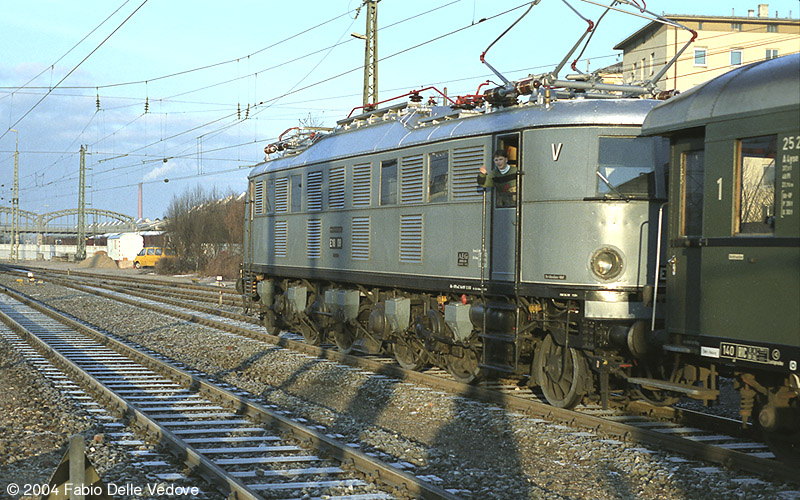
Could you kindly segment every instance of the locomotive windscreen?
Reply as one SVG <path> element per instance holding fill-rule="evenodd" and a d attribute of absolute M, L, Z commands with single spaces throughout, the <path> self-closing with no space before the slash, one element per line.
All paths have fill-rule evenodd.
<path fill-rule="evenodd" d="M 636 197 L 657 197 L 655 177 L 656 171 L 667 162 L 666 156 L 666 148 L 661 145 L 658 139 L 625 137 L 600 137 L 598 148 L 598 168 L 597 195 L 614 197 L 619 194 Z"/>

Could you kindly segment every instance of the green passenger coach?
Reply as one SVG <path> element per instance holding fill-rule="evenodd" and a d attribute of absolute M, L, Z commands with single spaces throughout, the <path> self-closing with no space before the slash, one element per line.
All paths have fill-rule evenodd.
<path fill-rule="evenodd" d="M 743 66 L 653 108 L 643 124 L 644 134 L 669 136 L 671 149 L 668 235 L 665 248 L 667 294 L 666 329 L 668 337 L 663 348 L 682 360 L 675 367 L 672 381 L 714 388 L 717 371 L 733 377 L 741 395 L 741 412 L 745 422 L 752 414 L 756 423 L 769 432 L 793 434 L 796 443 L 800 419 L 800 249 L 800 55 L 796 54 Z"/>

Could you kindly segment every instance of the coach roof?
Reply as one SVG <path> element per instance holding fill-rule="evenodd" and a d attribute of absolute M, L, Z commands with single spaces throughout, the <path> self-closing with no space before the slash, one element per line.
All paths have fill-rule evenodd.
<path fill-rule="evenodd" d="M 643 135 L 651 135 L 702 126 L 710 122 L 726 120 L 753 113 L 765 114 L 800 106 L 800 54 L 796 53 L 778 58 L 757 62 L 731 71 L 691 89 L 657 106 L 648 114 L 643 126 Z"/>

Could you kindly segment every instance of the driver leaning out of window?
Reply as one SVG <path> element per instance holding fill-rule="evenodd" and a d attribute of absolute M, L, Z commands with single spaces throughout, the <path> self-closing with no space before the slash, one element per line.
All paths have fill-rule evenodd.
<path fill-rule="evenodd" d="M 498 206 L 511 206 L 515 205 L 516 184 L 517 168 L 508 164 L 508 155 L 504 149 L 498 149 L 494 154 L 494 166 L 489 173 L 485 166 L 481 166 L 477 179 L 478 185 L 485 188 L 496 187 L 496 195 L 498 198 Z"/>

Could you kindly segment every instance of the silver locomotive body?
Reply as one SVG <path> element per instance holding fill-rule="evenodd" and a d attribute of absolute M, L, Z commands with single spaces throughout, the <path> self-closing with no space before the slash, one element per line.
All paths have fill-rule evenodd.
<path fill-rule="evenodd" d="M 572 406 L 586 393 L 595 393 L 591 368 L 622 365 L 646 348 L 643 324 L 651 321 L 655 262 L 657 211 L 664 198 L 663 169 L 668 152 L 659 138 L 638 138 L 641 125 L 654 100 L 561 100 L 548 105 L 522 105 L 490 112 L 465 111 L 403 104 L 340 121 L 337 129 L 303 150 L 259 165 L 251 171 L 242 288 L 245 298 L 257 307 L 269 329 L 296 328 L 312 343 L 331 336 L 343 351 L 392 349 L 402 366 L 417 368 L 429 363 L 440 364 L 466 383 L 488 372 L 530 373 L 532 382 L 559 385 L 559 380 L 547 382 L 548 355 L 571 359 L 570 394 L 544 394 L 558 406 Z M 491 167 L 493 150 L 505 149 L 518 170 L 514 202 L 501 201 L 493 189 L 480 190 L 475 180 L 481 166 Z"/>

